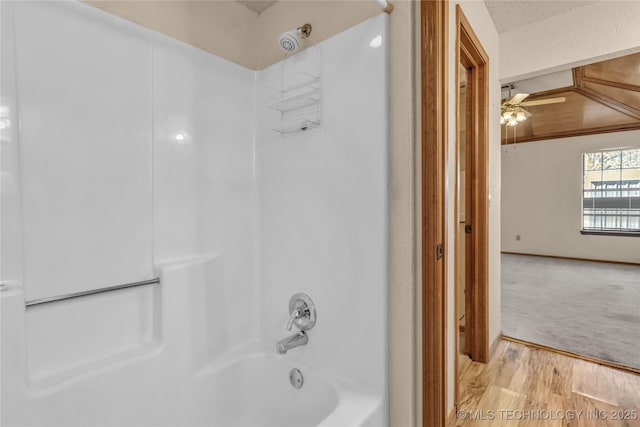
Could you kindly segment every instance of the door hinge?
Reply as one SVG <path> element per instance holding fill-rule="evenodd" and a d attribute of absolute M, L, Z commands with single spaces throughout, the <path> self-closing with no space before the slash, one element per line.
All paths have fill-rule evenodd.
<path fill-rule="evenodd" d="M 467 234 L 471 234 L 472 230 L 472 228 L 470 224 L 466 225 L 465 226 L 465 233 Z"/>
<path fill-rule="evenodd" d="M 436 250 L 436 259 L 438 260 L 443 258 L 443 250 L 444 252 L 443 244 L 441 243 L 437 245 Z"/>

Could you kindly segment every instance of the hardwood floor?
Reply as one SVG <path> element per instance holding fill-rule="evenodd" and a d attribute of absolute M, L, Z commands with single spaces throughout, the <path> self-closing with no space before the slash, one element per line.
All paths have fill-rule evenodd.
<path fill-rule="evenodd" d="M 452 415 L 449 426 L 570 427 L 590 427 L 594 426 L 613 427 L 640 427 L 640 376 L 628 373 L 552 352 L 502 340 L 491 361 L 487 364 L 472 362 L 467 363 L 461 373 L 460 384 L 460 404 L 456 414 Z"/>

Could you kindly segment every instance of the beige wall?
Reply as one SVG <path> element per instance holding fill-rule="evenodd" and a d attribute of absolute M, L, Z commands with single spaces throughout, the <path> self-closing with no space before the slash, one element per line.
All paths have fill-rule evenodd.
<path fill-rule="evenodd" d="M 581 223 L 582 167 L 582 153 L 625 146 L 640 147 L 640 131 L 631 131 L 530 142 L 502 148 L 502 251 L 628 262 L 640 262 L 640 239 L 633 237 L 622 237 L 580 234 Z M 522 236 L 520 241 L 516 241 L 516 235 Z"/>
<path fill-rule="evenodd" d="M 416 214 L 416 187 L 418 154 L 417 141 L 418 123 L 416 113 L 420 99 L 418 65 L 416 59 L 419 36 L 419 3 L 414 1 L 396 0 L 390 22 L 390 280 L 390 374 L 391 426 L 413 426 L 422 423 L 418 416 L 420 372 L 417 343 L 420 332 L 418 308 L 416 255 L 419 218 Z M 233 1 L 192 2 L 176 1 L 145 2 L 129 1 L 87 1 L 92 5 L 157 31 L 254 70 L 262 69 L 284 58 L 277 44 L 278 34 L 308 22 L 313 25 L 312 42 L 317 43 L 381 12 L 374 2 L 366 0 L 341 1 L 303 0 L 299 1 L 281 1 L 258 15 Z"/>
<path fill-rule="evenodd" d="M 258 15 L 236 1 L 187 1 L 181 0 L 171 1 L 103 0 L 87 0 L 85 2 L 122 18 L 171 37 L 251 69 L 255 69 L 254 47 L 256 38 L 256 26 Z"/>
<path fill-rule="evenodd" d="M 415 338 L 421 331 L 415 326 L 420 322 L 419 301 L 417 289 L 419 271 L 416 267 L 418 241 L 420 228 L 416 228 L 416 193 L 420 192 L 416 185 L 416 165 L 420 163 L 419 148 L 419 122 L 417 112 L 420 104 L 419 63 L 416 52 L 419 48 L 419 3 L 410 1 L 394 1 L 395 8 L 391 16 L 390 47 L 390 252 L 390 306 L 391 310 L 390 333 L 390 360 L 391 378 L 390 389 L 391 411 L 391 425 L 401 427 L 422 424 L 419 412 L 421 395 L 419 394 L 421 360 L 417 358 L 421 342 Z"/>
<path fill-rule="evenodd" d="M 231 0 L 193 1 L 177 0 L 173 1 L 85 0 L 86 3 L 143 26 L 152 29 L 253 70 L 261 70 L 283 59 L 284 55 L 277 43 L 279 35 L 286 31 L 307 23 L 311 24 L 313 28 L 310 40 L 305 42 L 308 46 L 319 42 L 338 33 L 379 13 L 381 9 L 372 1 L 350 0 L 313 0 L 279 1 L 259 15 L 238 2 Z"/>

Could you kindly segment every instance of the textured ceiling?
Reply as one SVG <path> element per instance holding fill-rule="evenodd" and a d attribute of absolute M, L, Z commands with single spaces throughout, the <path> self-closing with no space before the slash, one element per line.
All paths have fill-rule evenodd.
<path fill-rule="evenodd" d="M 553 16 L 562 14 L 575 9 L 595 4 L 598 1 L 545 1 L 523 0 L 485 0 L 485 3 L 498 32 L 503 33 L 529 24 L 547 19 Z"/>
<path fill-rule="evenodd" d="M 236 0 L 251 10 L 259 14 L 274 4 L 276 0 L 270 1 L 272 0 Z"/>

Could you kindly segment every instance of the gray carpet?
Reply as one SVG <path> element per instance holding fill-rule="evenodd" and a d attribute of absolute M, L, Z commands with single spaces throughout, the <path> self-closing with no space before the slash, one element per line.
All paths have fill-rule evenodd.
<path fill-rule="evenodd" d="M 504 335 L 535 343 L 640 369 L 640 266 L 547 258 L 543 257 L 502 254 L 502 323 Z"/>

